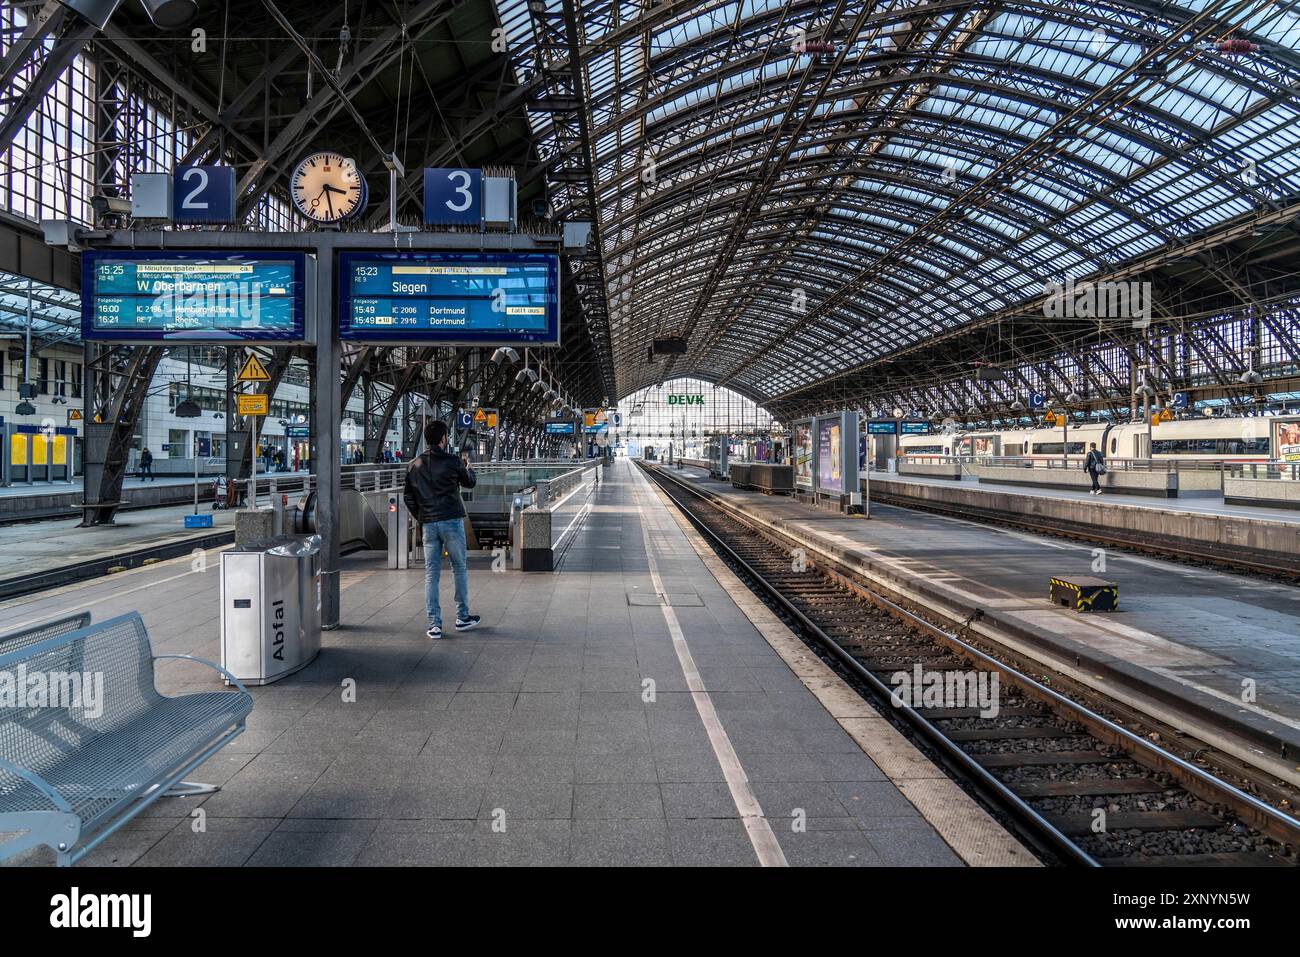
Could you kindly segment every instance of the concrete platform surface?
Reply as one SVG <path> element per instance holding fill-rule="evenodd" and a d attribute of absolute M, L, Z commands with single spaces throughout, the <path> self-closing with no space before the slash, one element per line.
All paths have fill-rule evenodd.
<path fill-rule="evenodd" d="M 1011 493 L 1043 498 L 1106 504 L 1128 508 L 1154 509 L 1168 512 L 1241 518 L 1300 525 L 1300 510 L 1290 509 L 1226 504 L 1219 492 L 1182 492 L 1177 499 L 1109 494 L 1093 497 L 1089 492 L 1002 483 L 984 486 L 970 478 L 959 481 L 928 476 L 900 475 L 893 472 L 871 472 L 869 478 L 927 486 L 958 487 L 968 493 Z"/>
<path fill-rule="evenodd" d="M 609 469 L 560 568 L 552 574 L 493 573 L 489 553 L 471 553 L 471 603 L 483 626 L 433 642 L 424 637 L 423 571 L 389 572 L 382 556 L 363 554 L 346 559 L 342 579 L 343 628 L 325 634 L 323 651 L 314 665 L 276 684 L 257 689 L 248 731 L 191 778 L 223 785 L 207 799 L 164 799 L 104 844 L 85 863 L 127 865 L 755 865 L 961 865 L 960 858 L 767 642 L 707 568 L 641 475 L 624 460 Z M 0 605 L 0 630 L 85 607 L 97 618 L 139 609 L 149 627 L 156 652 L 219 657 L 216 552 L 202 569 L 176 561 Z M 169 693 L 217 686 L 193 664 L 160 663 L 159 685 Z M 451 607 L 451 575 L 443 574 L 443 612 Z"/>

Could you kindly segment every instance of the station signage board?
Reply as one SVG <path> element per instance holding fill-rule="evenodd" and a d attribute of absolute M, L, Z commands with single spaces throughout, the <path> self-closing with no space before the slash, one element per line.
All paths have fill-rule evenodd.
<path fill-rule="evenodd" d="M 339 332 L 341 339 L 382 343 L 547 346 L 559 345 L 559 258 L 554 253 L 452 252 L 407 252 L 345 252 L 340 254 L 339 301 Z"/>
<path fill-rule="evenodd" d="M 930 423 L 925 421 L 903 421 L 899 423 L 900 429 L 900 434 L 907 435 L 927 435 L 931 433 L 932 429 Z"/>
<path fill-rule="evenodd" d="M 458 168 L 426 168 L 423 172 L 423 220 L 426 225 L 480 225 L 482 221 L 482 170 Z"/>
<path fill-rule="evenodd" d="M 894 435 L 898 433 L 898 423 L 893 420 L 883 420 L 881 421 L 869 421 L 867 424 L 867 433 L 871 435 Z"/>
<path fill-rule="evenodd" d="M 237 414 L 241 416 L 266 416 L 269 412 L 269 396 L 264 393 L 246 393 L 236 395 L 237 405 Z"/>
<path fill-rule="evenodd" d="M 573 435 L 574 431 L 575 423 L 571 422 L 545 422 L 545 433 L 549 435 Z"/>
<path fill-rule="evenodd" d="M 82 336 L 86 340 L 159 343 L 188 342 L 214 343 L 307 341 L 309 337 L 306 306 L 307 256 L 291 252 L 240 252 L 103 250 L 82 253 Z"/>
<path fill-rule="evenodd" d="M 193 165 L 175 167 L 171 216 L 172 222 L 187 224 L 215 224 L 236 222 L 236 180 L 234 167 L 221 165 Z"/>

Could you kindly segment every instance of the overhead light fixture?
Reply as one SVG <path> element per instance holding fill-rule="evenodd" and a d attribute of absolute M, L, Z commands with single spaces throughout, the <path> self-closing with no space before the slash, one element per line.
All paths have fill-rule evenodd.
<path fill-rule="evenodd" d="M 524 368 L 519 371 L 515 377 L 515 381 L 520 384 L 537 383 L 538 379 L 538 375 L 535 370 Z"/>
<path fill-rule="evenodd" d="M 174 415 L 181 418 L 196 418 L 201 416 L 202 411 L 199 405 L 191 398 L 187 398 L 178 403 L 174 411 Z"/>
<path fill-rule="evenodd" d="M 33 415 L 36 411 L 35 407 L 29 402 L 24 399 L 15 409 L 15 414 L 23 416 Z"/>
<path fill-rule="evenodd" d="M 492 352 L 491 361 L 496 364 L 500 365 L 507 362 L 514 364 L 519 362 L 519 355 L 515 349 L 508 347 L 501 347 Z"/>
<path fill-rule="evenodd" d="M 196 0 L 139 0 L 155 26 L 165 30 L 179 29 L 190 23 L 198 13 L 198 5 Z"/>

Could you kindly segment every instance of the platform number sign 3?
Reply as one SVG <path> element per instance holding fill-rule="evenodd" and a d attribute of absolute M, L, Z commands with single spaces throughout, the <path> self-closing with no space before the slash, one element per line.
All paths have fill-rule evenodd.
<path fill-rule="evenodd" d="M 211 165 L 207 166 L 179 166 L 174 170 L 172 189 L 172 220 L 177 223 L 208 224 L 235 222 L 235 199 L 236 183 L 234 167 Z"/>
<path fill-rule="evenodd" d="M 424 223 L 428 225 L 480 225 L 482 217 L 481 192 L 482 171 L 478 169 L 438 168 L 425 168 L 424 173 Z"/>

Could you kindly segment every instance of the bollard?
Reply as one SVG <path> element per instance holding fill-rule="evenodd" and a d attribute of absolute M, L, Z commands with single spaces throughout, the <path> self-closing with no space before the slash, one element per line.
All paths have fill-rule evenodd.
<path fill-rule="evenodd" d="M 394 570 L 405 570 L 409 568 L 409 526 L 408 511 L 401 493 L 393 492 L 387 496 L 388 510 L 388 524 L 387 528 L 388 546 L 388 568 Z"/>

